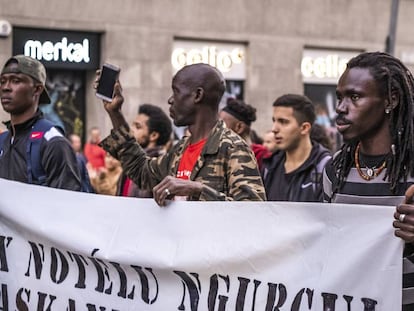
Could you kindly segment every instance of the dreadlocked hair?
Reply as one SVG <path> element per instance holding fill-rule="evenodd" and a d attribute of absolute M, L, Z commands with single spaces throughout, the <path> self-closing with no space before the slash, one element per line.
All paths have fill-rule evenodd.
<path fill-rule="evenodd" d="M 347 69 L 358 67 L 359 68 L 367 68 L 377 83 L 382 96 L 392 103 L 397 99 L 397 106 L 390 111 L 390 120 L 389 127 L 392 143 L 391 148 L 391 152 L 386 159 L 386 173 L 384 179 L 389 181 L 391 193 L 396 193 L 399 181 L 404 180 L 405 183 L 409 175 L 414 176 L 414 158 L 413 154 L 414 146 L 413 132 L 414 80 L 410 71 L 404 66 L 400 60 L 388 54 L 380 52 L 372 52 L 368 53 L 363 53 L 351 59 L 347 65 Z M 336 193 L 341 189 L 350 170 L 354 162 L 354 155 L 358 142 L 353 141 L 344 143 L 334 159 L 333 164 L 337 178 L 337 182 L 333 186 L 333 192 Z"/>

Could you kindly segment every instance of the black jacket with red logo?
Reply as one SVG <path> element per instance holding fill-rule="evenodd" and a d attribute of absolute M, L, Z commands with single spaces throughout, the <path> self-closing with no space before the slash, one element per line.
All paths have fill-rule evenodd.
<path fill-rule="evenodd" d="M 40 159 L 41 165 L 47 176 L 43 185 L 56 188 L 79 191 L 81 187 L 80 175 L 75 154 L 69 142 L 56 127 L 53 127 L 45 133 L 38 133 L 41 137 L 40 154 Z M 23 123 L 12 126 L 10 121 L 4 123 L 9 130 L 2 135 L 6 135 L 3 146 L 0 151 L 0 178 L 3 178 L 20 182 L 29 183 L 28 172 L 27 150 L 28 142 L 31 135 L 37 135 L 37 133 L 32 133 L 32 128 L 36 121 L 44 117 L 39 110 L 34 117 Z"/>

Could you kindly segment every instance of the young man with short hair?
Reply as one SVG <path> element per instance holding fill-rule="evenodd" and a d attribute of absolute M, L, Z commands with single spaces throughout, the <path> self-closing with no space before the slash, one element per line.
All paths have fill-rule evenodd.
<path fill-rule="evenodd" d="M 160 107 L 150 104 L 144 104 L 139 106 L 137 115 L 132 123 L 131 131 L 136 140 L 145 151 L 148 156 L 153 157 L 158 157 L 166 152 L 165 147 L 171 138 L 172 128 L 172 124 L 170 119 Z M 119 181 L 117 195 L 144 198 L 152 198 L 153 196 L 151 190 L 140 189 L 136 184 L 123 173 Z"/>
<path fill-rule="evenodd" d="M 81 190 L 81 182 L 80 175 L 75 154 L 69 142 L 57 128 L 44 119 L 43 115 L 39 109 L 39 104 L 50 104 L 50 99 L 45 87 L 46 79 L 46 72 L 43 64 L 32 58 L 22 55 L 16 55 L 7 60 L 2 70 L 0 78 L 0 98 L 4 111 L 10 114 L 10 121 L 5 123 L 8 129 L 3 135 L 0 153 L 0 177 L 21 182 L 37 184 L 51 187 L 72 190 Z M 30 156 L 27 150 L 30 143 Z"/>
<path fill-rule="evenodd" d="M 305 96 L 293 94 L 288 94 L 277 98 L 273 104 L 273 125 L 272 130 L 275 136 L 276 144 L 278 149 L 269 159 L 265 159 L 264 182 L 268 200 L 275 201 L 321 202 L 323 198 L 321 179 L 324 166 L 331 157 L 330 152 L 319 144 L 311 140 L 310 134 L 312 126 L 316 117 L 313 103 Z"/>
<path fill-rule="evenodd" d="M 163 148 L 171 138 L 172 128 L 172 124 L 170 119 L 160 107 L 150 104 L 144 104 L 139 106 L 138 113 L 132 123 L 131 130 L 135 138 L 142 148 L 151 156 L 157 156 L 164 153 Z"/>

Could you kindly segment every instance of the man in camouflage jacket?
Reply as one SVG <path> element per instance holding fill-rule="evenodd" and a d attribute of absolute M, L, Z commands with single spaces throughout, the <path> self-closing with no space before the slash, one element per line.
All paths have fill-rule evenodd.
<path fill-rule="evenodd" d="M 188 200 L 212 201 L 237 200 L 251 200 L 258 201 L 266 199 L 263 185 L 254 155 L 250 148 L 240 137 L 230 130 L 224 127 L 223 122 L 218 120 L 218 105 L 225 88 L 224 79 L 218 70 L 206 64 L 197 64 L 184 67 L 174 76 L 172 84 L 173 94 L 168 101 L 170 105 L 170 114 L 176 126 L 188 126 L 190 136 L 185 137 L 176 144 L 168 153 L 157 158 L 150 158 L 146 156 L 144 151 L 130 134 L 128 126 L 121 112 L 123 100 L 119 81 L 115 86 L 112 102 L 104 102 L 105 107 L 111 119 L 114 128 L 111 133 L 101 144 L 106 150 L 121 161 L 124 171 L 139 187 L 153 189 L 154 198 L 160 206 L 166 205 L 166 200 L 184 196 Z M 188 179 L 178 178 L 178 172 L 183 158 L 190 146 L 197 144 L 203 142 L 201 151 L 188 175 Z"/>

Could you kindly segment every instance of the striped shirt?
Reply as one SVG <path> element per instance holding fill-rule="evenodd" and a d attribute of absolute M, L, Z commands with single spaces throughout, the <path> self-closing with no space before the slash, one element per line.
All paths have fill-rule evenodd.
<path fill-rule="evenodd" d="M 336 181 L 332 160 L 326 165 L 323 178 L 324 201 L 334 203 L 359 204 L 396 206 L 404 201 L 406 189 L 414 183 L 414 178 L 412 177 L 407 180 L 407 183 L 401 182 L 397 189 L 396 194 L 391 194 L 389 182 L 383 180 L 385 175 L 385 170 L 380 173 L 376 178 L 369 181 L 364 180 L 359 174 L 356 168 L 352 167 L 343 186 L 338 193 L 333 194 L 332 189 L 333 182 Z M 414 245 L 407 243 L 404 250 L 403 267 L 403 290 L 402 295 L 403 311 L 414 310 Z M 390 218 L 390 224 L 393 222 Z"/>

